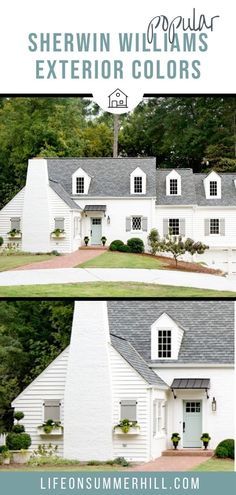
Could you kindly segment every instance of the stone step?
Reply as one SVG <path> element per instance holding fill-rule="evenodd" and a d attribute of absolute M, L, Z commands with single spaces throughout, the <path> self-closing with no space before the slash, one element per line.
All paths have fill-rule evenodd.
<path fill-rule="evenodd" d="M 206 449 L 199 449 L 195 448 L 197 449 L 169 449 L 165 451 L 162 452 L 162 456 L 196 456 L 207 457 L 211 457 L 214 455 L 214 451 L 209 449 L 205 450 Z"/>

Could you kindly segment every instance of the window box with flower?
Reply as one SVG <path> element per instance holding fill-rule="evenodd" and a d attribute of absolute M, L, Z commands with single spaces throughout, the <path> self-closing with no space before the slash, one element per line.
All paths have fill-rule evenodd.
<path fill-rule="evenodd" d="M 128 419 L 122 419 L 118 424 L 114 426 L 114 434 L 117 435 L 122 435 L 126 434 L 131 435 L 136 435 L 140 433 L 140 427 L 137 422 L 138 421 L 132 421 Z"/>

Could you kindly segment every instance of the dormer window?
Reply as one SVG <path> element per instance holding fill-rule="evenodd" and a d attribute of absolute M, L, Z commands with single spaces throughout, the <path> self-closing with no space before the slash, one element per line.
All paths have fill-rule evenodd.
<path fill-rule="evenodd" d="M 76 177 L 76 193 L 79 194 L 84 194 L 84 177 Z"/>
<path fill-rule="evenodd" d="M 217 181 L 210 181 L 210 196 L 217 196 Z"/>
<path fill-rule="evenodd" d="M 81 194 L 82 195 L 88 194 L 91 181 L 91 177 L 80 167 L 80 168 L 76 170 L 72 176 L 72 194 L 75 195 Z"/>
<path fill-rule="evenodd" d="M 134 179 L 134 193 L 142 193 L 143 186 L 142 183 L 143 185 L 143 180 L 141 176 L 135 176 Z"/>
<path fill-rule="evenodd" d="M 171 172 L 167 174 L 166 179 L 166 195 L 169 196 L 180 196 L 181 194 L 181 177 L 179 173 L 175 170 L 172 170 Z"/>
<path fill-rule="evenodd" d="M 171 330 L 159 330 L 158 333 L 158 356 L 160 359 L 165 358 L 171 358 L 171 343 L 172 345 L 171 338 Z"/>
<path fill-rule="evenodd" d="M 142 194 L 146 194 L 146 175 L 141 168 L 137 167 L 130 175 L 130 194 L 140 195 Z"/>
<path fill-rule="evenodd" d="M 170 179 L 170 195 L 177 195 L 178 193 L 178 180 L 176 179 Z"/>

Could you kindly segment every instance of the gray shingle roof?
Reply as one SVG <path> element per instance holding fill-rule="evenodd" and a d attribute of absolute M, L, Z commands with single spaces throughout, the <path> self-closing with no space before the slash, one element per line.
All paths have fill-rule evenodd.
<path fill-rule="evenodd" d="M 126 361 L 140 374 L 145 381 L 151 385 L 155 385 L 161 387 L 167 387 L 167 385 L 154 371 L 149 368 L 147 364 L 130 343 L 125 339 L 121 337 L 111 334 L 111 342 L 113 346 Z"/>
<path fill-rule="evenodd" d="M 184 169 L 176 169 L 176 171 L 181 177 L 181 196 L 166 196 L 166 177 L 171 171 L 171 169 L 157 169 L 156 173 L 157 189 L 156 193 L 157 197 L 156 201 L 158 205 L 196 205 L 196 198 L 194 182 L 194 178 L 192 169 Z"/>
<path fill-rule="evenodd" d="M 81 210 L 80 206 L 75 203 L 71 198 L 70 196 L 60 184 L 54 181 L 50 180 L 49 183 L 50 186 L 59 197 L 72 209 L 76 209 Z"/>
<path fill-rule="evenodd" d="M 189 300 L 181 301 L 161 301 L 149 300 L 130 301 L 108 301 L 108 312 L 110 328 L 111 333 L 126 338 L 130 343 L 147 363 L 151 362 L 151 326 L 165 311 L 175 321 L 179 323 L 185 329 L 177 363 L 199 363 L 229 364 L 234 363 L 234 301 L 193 301 Z M 156 362 L 161 363 L 160 359 Z"/>
<path fill-rule="evenodd" d="M 234 179 L 236 179 L 236 174 L 220 173 L 221 181 L 221 199 L 206 199 L 203 180 L 209 174 L 194 174 L 194 179 L 197 201 L 198 206 L 236 206 L 236 189 L 234 183 Z"/>
<path fill-rule="evenodd" d="M 59 182 L 68 194 L 72 195 L 72 175 L 80 166 L 91 178 L 91 182 L 89 192 L 85 197 L 100 196 L 104 196 L 123 197 L 130 196 L 130 175 L 138 166 L 145 172 L 147 176 L 146 194 L 141 197 L 155 197 L 156 193 L 156 162 L 155 158 L 70 158 L 47 158 L 49 179 Z"/>

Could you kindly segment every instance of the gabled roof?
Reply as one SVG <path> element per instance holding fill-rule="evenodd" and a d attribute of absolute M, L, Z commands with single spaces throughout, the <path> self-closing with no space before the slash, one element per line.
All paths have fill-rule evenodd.
<path fill-rule="evenodd" d="M 142 300 L 136 301 L 129 300 L 123 301 L 117 301 L 108 301 L 108 312 L 110 332 L 118 336 L 126 338 L 129 342 L 147 363 L 151 363 L 151 325 L 165 312 L 175 321 L 179 323 L 184 329 L 184 334 L 179 353 L 178 360 L 171 360 L 171 362 L 182 363 L 234 364 L 234 301 L 193 301 L 189 300 L 181 301 Z M 152 364 L 166 362 L 158 360 L 159 361 L 152 361 Z"/>
<path fill-rule="evenodd" d="M 195 191 L 195 187 L 194 182 L 193 173 L 192 169 L 181 169 L 177 168 L 176 171 L 181 177 L 181 196 L 170 195 L 166 195 L 166 180 L 167 174 L 168 176 L 172 169 L 157 169 L 156 174 L 156 189 L 157 187 L 156 196 L 157 194 L 156 203 L 159 205 L 196 205 L 197 201 Z"/>
<path fill-rule="evenodd" d="M 204 186 L 204 179 L 210 174 L 194 174 L 194 181 L 196 193 L 197 201 L 198 206 L 236 206 L 236 190 L 234 182 L 236 178 L 236 171 L 235 174 L 229 173 L 223 173 L 219 174 L 221 179 L 221 198 L 217 199 L 213 197 L 210 199 L 206 199 L 205 191 Z"/>
<path fill-rule="evenodd" d="M 57 182 L 50 180 L 49 183 L 50 186 L 59 197 L 72 209 L 74 209 L 81 210 L 80 206 L 75 203 L 71 198 L 70 196 L 61 185 Z"/>
<path fill-rule="evenodd" d="M 113 346 L 124 359 L 138 372 L 147 383 L 154 386 L 163 387 L 167 388 L 168 386 L 154 371 L 149 368 L 147 364 L 144 360 L 138 353 L 132 345 L 127 340 L 122 337 L 117 336 L 111 333 L 111 342 Z"/>
<path fill-rule="evenodd" d="M 47 158 L 49 179 L 59 183 L 69 195 L 72 195 L 72 174 L 80 167 L 91 177 L 91 181 L 88 193 L 82 197 L 130 197 L 130 175 L 138 166 L 145 172 L 147 177 L 146 192 L 142 197 L 156 197 L 156 158 Z M 138 197 L 135 194 L 133 196 Z"/>

